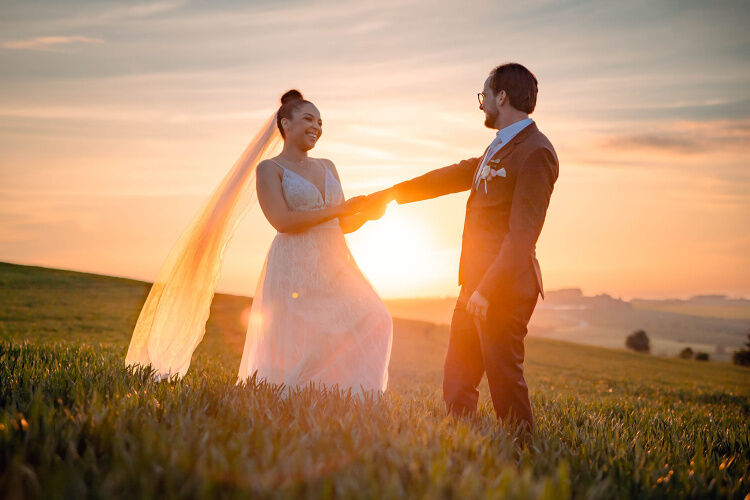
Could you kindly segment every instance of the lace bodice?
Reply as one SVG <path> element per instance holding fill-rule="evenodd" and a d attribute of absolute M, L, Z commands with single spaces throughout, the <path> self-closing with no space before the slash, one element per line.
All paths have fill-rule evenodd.
<path fill-rule="evenodd" d="M 325 170 L 324 192 L 322 194 L 314 184 L 295 172 L 284 167 L 277 162 L 274 162 L 283 169 L 282 184 L 282 190 L 289 210 L 302 211 L 320 209 L 329 206 L 334 206 L 340 204 L 344 201 L 343 191 L 339 183 L 328 168 L 319 160 L 317 160 Z"/>

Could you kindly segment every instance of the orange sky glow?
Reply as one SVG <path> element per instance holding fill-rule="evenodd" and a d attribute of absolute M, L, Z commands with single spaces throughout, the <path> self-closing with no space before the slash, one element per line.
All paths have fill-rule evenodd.
<path fill-rule="evenodd" d="M 6 3 L 0 28 L 0 261 L 50 266 L 152 280 L 177 237 L 289 88 L 299 88 L 322 112 L 324 134 L 311 155 L 335 161 L 347 196 L 367 193 L 482 152 L 495 132 L 485 128 L 475 96 L 492 66 L 511 60 L 526 64 L 539 77 L 540 93 L 534 119 L 558 150 L 560 172 L 538 248 L 546 288 L 581 287 L 586 294 L 605 293 L 623 297 L 683 297 L 711 292 L 750 297 L 750 169 L 750 59 L 750 9 L 742 2 L 728 2 L 720 8 L 702 4 L 631 2 L 601 6 L 569 2 L 477 3 L 472 9 L 449 2 L 386 1 L 377 3 L 279 2 L 194 4 L 189 2 L 37 4 Z M 466 192 L 412 205 L 389 206 L 386 216 L 347 237 L 356 260 L 379 292 L 386 297 L 454 295 Z M 243 221 L 229 247 L 218 291 L 252 295 L 273 231 L 256 206 Z"/>

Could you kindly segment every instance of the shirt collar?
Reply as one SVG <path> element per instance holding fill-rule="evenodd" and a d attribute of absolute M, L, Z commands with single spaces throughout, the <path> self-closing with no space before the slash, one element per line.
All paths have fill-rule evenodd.
<path fill-rule="evenodd" d="M 497 131 L 496 137 L 502 137 L 506 136 L 510 134 L 515 134 L 519 132 L 525 128 L 533 122 L 533 119 L 529 117 L 509 125 Z"/>

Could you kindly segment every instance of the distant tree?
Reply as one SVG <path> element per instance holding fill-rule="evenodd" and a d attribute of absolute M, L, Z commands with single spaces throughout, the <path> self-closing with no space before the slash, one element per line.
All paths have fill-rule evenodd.
<path fill-rule="evenodd" d="M 679 358 L 686 359 L 692 359 L 694 354 L 694 352 L 691 347 L 687 347 L 683 349 L 682 349 L 678 355 Z"/>
<path fill-rule="evenodd" d="M 627 337 L 625 343 L 626 347 L 633 350 L 638 352 L 650 353 L 650 341 L 645 331 L 643 330 L 637 330 Z"/>
<path fill-rule="evenodd" d="M 748 333 L 748 342 L 745 343 L 745 347 L 738 350 L 733 353 L 733 363 L 742 366 L 750 366 L 750 333 Z"/>
<path fill-rule="evenodd" d="M 695 355 L 695 360 L 702 361 L 708 361 L 709 359 L 709 354 L 704 352 L 696 352 Z"/>

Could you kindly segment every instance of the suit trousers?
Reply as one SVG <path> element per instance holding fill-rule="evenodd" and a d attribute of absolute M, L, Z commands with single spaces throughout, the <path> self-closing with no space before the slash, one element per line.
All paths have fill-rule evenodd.
<path fill-rule="evenodd" d="M 465 305 L 469 294 L 462 293 L 456 305 L 452 319 L 449 344 L 444 367 L 443 392 L 447 410 L 454 415 L 475 415 L 479 396 L 478 386 L 485 371 L 496 415 L 505 421 L 513 420 L 526 423 L 529 429 L 533 428 L 533 419 L 527 385 L 523 375 L 524 343 L 528 323 L 538 300 L 538 296 L 531 298 L 506 295 L 499 301 L 491 301 L 486 321 L 477 320 L 465 310 Z"/>

